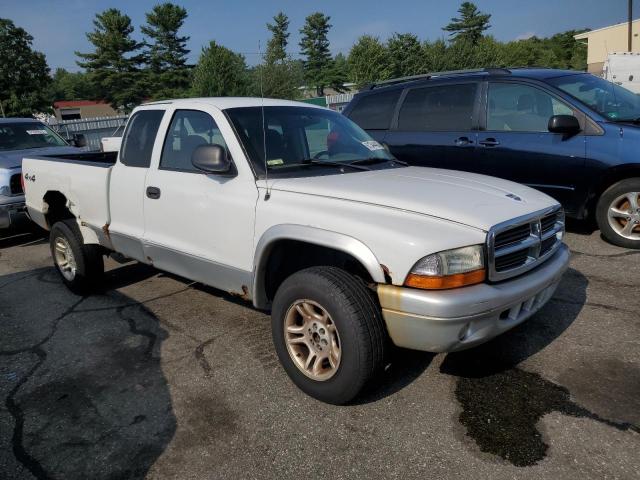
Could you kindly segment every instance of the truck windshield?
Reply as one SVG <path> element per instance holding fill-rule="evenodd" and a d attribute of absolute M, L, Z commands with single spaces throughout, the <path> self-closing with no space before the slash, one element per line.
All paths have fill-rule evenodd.
<path fill-rule="evenodd" d="M 284 106 L 265 106 L 263 119 L 263 107 L 249 107 L 233 108 L 225 110 L 256 171 L 260 174 L 264 174 L 266 166 L 270 174 L 298 172 L 329 167 L 335 170 L 352 163 L 353 171 L 372 168 L 376 165 L 399 166 L 399 162 L 381 145 L 346 117 L 330 110 L 310 107 Z"/>
<path fill-rule="evenodd" d="M 23 122 L 21 123 L 0 123 L 0 151 L 6 151 L 48 147 L 55 146 L 67 146 L 66 142 L 48 127 L 41 123 L 29 122 Z"/>
<path fill-rule="evenodd" d="M 552 84 L 612 121 L 625 122 L 629 121 L 634 122 L 640 121 L 640 96 L 616 84 L 590 74 L 580 74 L 559 77 L 548 80 Z"/>

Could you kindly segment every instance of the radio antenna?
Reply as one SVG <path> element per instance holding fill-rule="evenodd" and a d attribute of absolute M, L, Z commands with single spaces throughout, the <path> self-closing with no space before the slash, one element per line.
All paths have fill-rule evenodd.
<path fill-rule="evenodd" d="M 267 158 L 266 135 L 266 124 L 265 117 L 264 96 L 263 83 L 264 63 L 265 59 L 264 58 L 261 51 L 261 43 L 262 42 L 258 41 L 258 51 L 263 65 L 259 66 L 259 72 L 260 70 L 259 79 L 260 84 L 261 106 L 262 124 L 263 146 L 264 163 L 265 171 L 265 184 L 266 190 L 264 200 L 269 200 L 270 196 L 268 181 L 268 162 Z"/>

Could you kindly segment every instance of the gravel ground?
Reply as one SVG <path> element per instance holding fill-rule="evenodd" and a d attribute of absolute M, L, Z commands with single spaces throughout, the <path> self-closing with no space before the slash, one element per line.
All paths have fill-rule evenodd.
<path fill-rule="evenodd" d="M 87 479 L 148 478 L 152 479 L 261 478 L 470 478 L 477 479 L 638 478 L 640 461 L 640 253 L 606 245 L 597 234 L 569 234 L 567 240 L 573 252 L 572 265 L 551 303 L 525 324 L 483 346 L 464 353 L 445 355 L 399 351 L 379 383 L 352 405 L 340 408 L 319 403 L 296 390 L 279 365 L 272 347 L 268 317 L 227 294 L 135 264 L 108 263 L 107 292 L 83 299 L 66 291 L 52 268 L 47 241 L 36 234 L 9 232 L 0 242 L 0 479 Z"/>

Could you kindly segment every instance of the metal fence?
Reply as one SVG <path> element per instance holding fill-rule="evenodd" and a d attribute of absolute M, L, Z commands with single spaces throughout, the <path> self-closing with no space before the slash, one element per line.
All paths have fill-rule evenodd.
<path fill-rule="evenodd" d="M 124 126 L 128 117 L 125 115 L 120 116 L 100 117 L 86 119 L 55 121 L 48 123 L 50 127 L 67 140 L 72 140 L 74 134 L 83 134 L 87 141 L 87 150 L 100 150 L 100 140 L 104 137 L 122 136 Z"/>

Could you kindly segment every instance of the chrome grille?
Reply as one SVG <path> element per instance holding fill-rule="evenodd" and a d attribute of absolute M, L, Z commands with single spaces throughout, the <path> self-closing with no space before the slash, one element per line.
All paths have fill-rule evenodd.
<path fill-rule="evenodd" d="M 550 257 L 561 244 L 564 233 L 564 214 L 561 207 L 557 206 L 547 209 L 497 225 L 490 230 L 487 241 L 489 280 L 494 281 L 499 281 L 519 275 L 535 267 Z"/>

